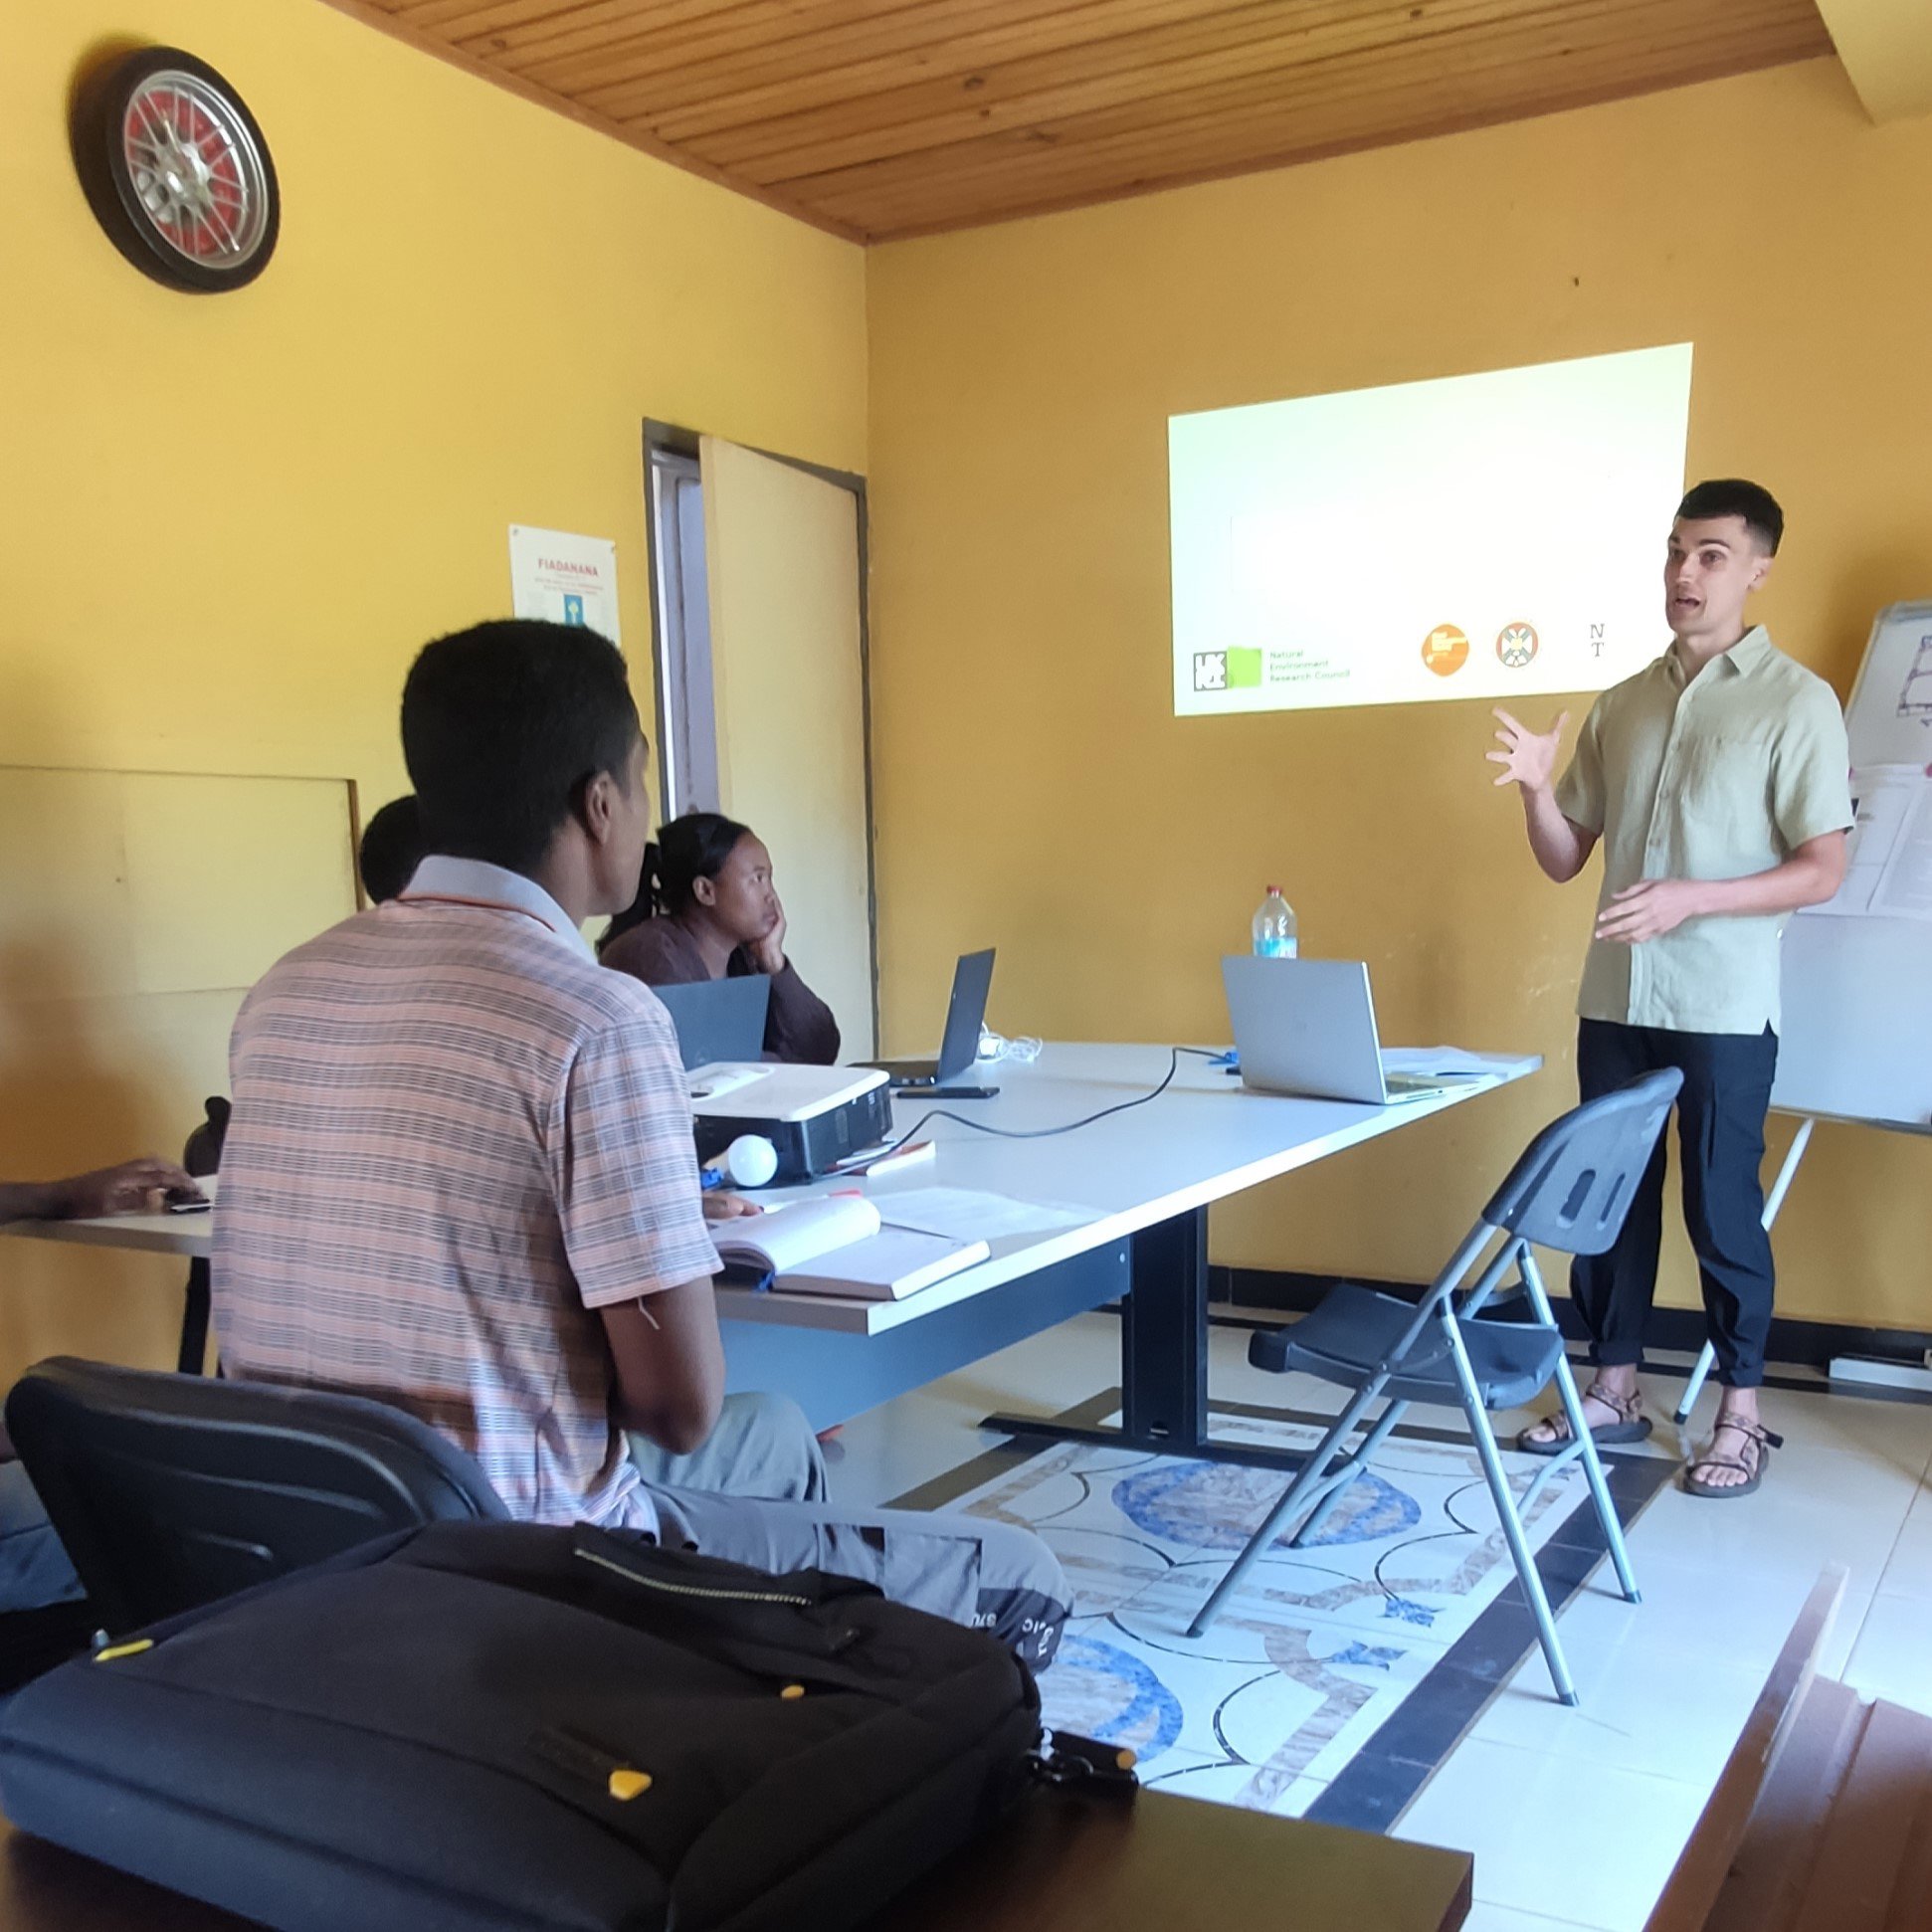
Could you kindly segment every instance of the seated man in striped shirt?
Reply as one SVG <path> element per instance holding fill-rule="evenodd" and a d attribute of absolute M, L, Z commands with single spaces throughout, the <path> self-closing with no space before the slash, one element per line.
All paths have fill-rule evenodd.
<path fill-rule="evenodd" d="M 480 1460 L 514 1517 L 639 1529 L 684 1547 L 773 1570 L 819 1567 L 876 1582 L 893 1599 L 992 1630 L 1038 1666 L 1052 1659 L 1070 1594 L 1053 1554 L 1028 1531 L 967 1517 L 842 1510 L 824 1501 L 822 1462 L 797 1407 L 765 1398 L 723 1400 L 724 1365 L 685 1082 L 669 1014 L 642 982 L 598 966 L 579 927 L 635 898 L 651 818 L 643 736 L 619 652 L 591 631 L 521 621 L 486 624 L 431 643 L 418 658 L 403 692 L 403 744 L 429 854 L 398 897 L 350 918 L 278 962 L 245 1002 L 230 1045 L 234 1111 L 226 1142 L 213 1265 L 213 1306 L 223 1360 L 236 1377 L 340 1390 L 390 1401 L 437 1426 Z"/>

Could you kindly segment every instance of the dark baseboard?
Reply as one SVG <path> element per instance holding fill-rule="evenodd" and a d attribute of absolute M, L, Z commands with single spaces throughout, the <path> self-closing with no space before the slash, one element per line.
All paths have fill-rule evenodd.
<path fill-rule="evenodd" d="M 1808 1366 L 1823 1371 L 1833 1356 L 1852 1355 L 1919 1364 L 1932 1346 L 1932 1333 L 1774 1317 L 1767 1354 L 1773 1363 Z M 1217 1307 L 1234 1312 L 1276 1313 L 1310 1311 L 1336 1282 L 1336 1277 L 1284 1270 L 1215 1266 L 1210 1268 L 1210 1296 Z M 1650 1345 L 1658 1349 L 1694 1354 L 1705 1342 L 1705 1319 L 1698 1309 L 1658 1308 L 1653 1311 Z M 1586 1339 L 1567 1294 L 1552 1295 L 1554 1310 L 1565 1336 L 1573 1341 Z M 1361 1284 L 1410 1300 L 1420 1299 L 1425 1283 L 1370 1280 Z"/>

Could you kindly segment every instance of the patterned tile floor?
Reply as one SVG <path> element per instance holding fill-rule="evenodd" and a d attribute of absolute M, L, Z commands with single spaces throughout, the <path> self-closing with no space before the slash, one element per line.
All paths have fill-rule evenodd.
<path fill-rule="evenodd" d="M 1484 1700 L 1534 1647 L 1535 1635 L 1472 1448 L 1397 1436 L 1303 1550 L 1278 1539 L 1204 1638 L 1187 1637 L 1189 1623 L 1289 1478 L 1267 1469 L 1078 1446 L 1049 1448 L 953 1500 L 951 1506 L 1032 1526 L 1059 1554 L 1077 1596 L 1061 1660 L 1042 1681 L 1048 1721 L 1135 1748 L 1148 1783 L 1228 1802 L 1382 1830 L 1414 1794 Z M 1525 1527 L 1554 1601 L 1568 1595 L 1604 1550 L 1580 1470 L 1570 1467 L 1544 1487 L 1532 1502 Z M 1321 1427 L 1226 1412 L 1215 1416 L 1216 1437 L 1238 1446 L 1294 1450 L 1313 1447 Z M 1627 1506 L 1654 1488 L 1655 1463 L 1618 1468 Z M 1504 1462 L 1519 1497 L 1543 1464 L 1509 1452 Z"/>
<path fill-rule="evenodd" d="M 1476 1905 L 1467 1932 L 1640 1932 L 1823 1564 L 1842 1563 L 1848 1582 L 1822 1667 L 1861 1691 L 1932 1712 L 1932 1406 L 1840 1394 L 1807 1371 L 1783 1371 L 1764 1397 L 1765 1420 L 1787 1438 L 1759 1494 L 1738 1504 L 1698 1502 L 1674 1484 L 1685 1442 L 1669 1421 L 1689 1359 L 1663 1356 L 1643 1388 L 1657 1431 L 1644 1450 L 1619 1460 L 1619 1484 L 1651 1487 L 1629 1541 L 1644 1601 L 1634 1609 L 1609 1593 L 1602 1573 L 1559 1616 L 1559 1628 L 1583 1703 L 1559 1707 L 1525 1631 L 1491 1615 L 1514 1595 L 1505 1586 L 1329 1781 L 1321 1757 L 1282 1782 L 1272 1802 L 1320 1818 L 1332 1808 L 1410 1838 L 1473 1851 Z M 977 1424 L 994 1410 L 1060 1411 L 1117 1380 L 1119 1335 L 1114 1319 L 1094 1314 L 1064 1324 L 854 1421 L 833 1448 L 833 1495 L 856 1502 L 940 1507 L 1033 1459 L 1034 1450 L 1001 1451 Z M 1121 1613 L 1136 1645 L 1098 1615 L 1079 1634 L 1138 1657 L 1183 1711 L 1183 1729 L 1148 1769 L 1171 1789 L 1254 1803 L 1256 1770 L 1300 1724 L 1283 1701 L 1306 1689 L 1270 1661 L 1250 1671 L 1257 1687 L 1193 1708 L 1191 1664 L 1152 1649 L 1187 1621 L 1163 1608 L 1155 1587 L 1184 1594 L 1201 1586 L 1168 1570 L 1213 1566 L 1221 1554 L 1171 1549 L 1155 1537 L 1172 1566 L 1143 1551 L 1147 1580 Z M 1218 1405 L 1254 1419 L 1317 1411 L 1333 1397 L 1318 1384 L 1253 1371 L 1240 1327 L 1215 1327 L 1210 1384 Z M 1389 1695 L 1404 1669 L 1342 1664 L 1335 1653 L 1355 1642 L 1420 1657 L 1438 1634 L 1396 1619 L 1335 1617 L 1307 1619 L 1309 1652 L 1341 1680 Z M 1570 1545 L 1574 1512 L 1544 1540 L 1542 1565 L 1575 1574 L 1595 1559 Z M 1714 1397 L 1705 1395 L 1690 1439 L 1707 1435 Z M 1344 1545 L 1308 1554 L 1344 1568 Z M 1138 1723 L 1166 1724 L 1154 1696 Z"/>

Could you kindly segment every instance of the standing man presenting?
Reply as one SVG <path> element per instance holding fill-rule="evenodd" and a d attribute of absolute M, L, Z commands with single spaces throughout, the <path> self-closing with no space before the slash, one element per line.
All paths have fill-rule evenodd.
<path fill-rule="evenodd" d="M 1761 485 L 1729 479 L 1696 484 L 1680 502 L 1668 541 L 1663 582 L 1672 647 L 1645 669 L 1603 694 L 1590 711 L 1562 780 L 1552 786 L 1566 713 L 1539 736 L 1499 709 L 1498 784 L 1519 786 L 1532 854 L 1554 881 L 1575 878 L 1602 840 L 1605 873 L 1579 1000 L 1578 1079 L 1586 1101 L 1663 1066 L 1683 1071 L 1677 1110 L 1684 1219 L 1695 1252 L 1722 1396 L 1711 1445 L 1685 1471 L 1684 1488 L 1700 1497 L 1738 1497 L 1757 1487 L 1776 1437 L 1761 1426 L 1756 1405 L 1773 1307 L 1774 1271 L 1759 1175 L 1778 1046 L 1780 933 L 1791 911 L 1830 899 L 1842 879 L 1851 810 L 1846 732 L 1834 690 L 1775 647 L 1762 627 L 1746 628 L 1744 604 L 1770 573 L 1783 531 L 1782 509 Z M 1658 1261 L 1665 1149 L 1661 1138 L 1613 1250 L 1574 1261 L 1570 1288 L 1599 1366 L 1582 1413 L 1600 1445 L 1647 1437 L 1637 1380 Z M 1551 1454 L 1570 1439 L 1561 1415 L 1524 1432 L 1519 1448 Z"/>

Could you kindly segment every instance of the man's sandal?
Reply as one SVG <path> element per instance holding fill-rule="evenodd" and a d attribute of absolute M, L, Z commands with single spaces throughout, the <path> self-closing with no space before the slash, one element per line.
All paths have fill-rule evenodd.
<path fill-rule="evenodd" d="M 1585 1393 L 1583 1400 L 1594 1400 L 1613 1411 L 1618 1420 L 1591 1428 L 1591 1440 L 1600 1448 L 1639 1443 L 1650 1437 L 1652 1423 L 1642 1415 L 1642 1395 L 1635 1391 L 1627 1397 L 1619 1396 L 1594 1383 Z M 1519 1434 L 1514 1447 L 1522 1452 L 1548 1457 L 1563 1452 L 1572 1443 L 1572 1434 L 1567 1416 L 1561 1410 Z M 1537 1431 L 1550 1432 L 1538 1440 Z"/>
<path fill-rule="evenodd" d="M 1748 1495 L 1760 1486 L 1771 1449 L 1784 1447 L 1784 1439 L 1754 1422 L 1721 1418 L 1713 1433 L 1713 1444 L 1717 1434 L 1727 1430 L 1740 1434 L 1752 1447 L 1751 1459 L 1707 1453 L 1692 1460 L 1685 1468 L 1682 1486 L 1687 1494 L 1710 1499 L 1728 1499 Z M 1746 1480 L 1733 1484 L 1712 1484 L 1698 1477 L 1698 1469 L 1730 1468 L 1745 1471 Z"/>

